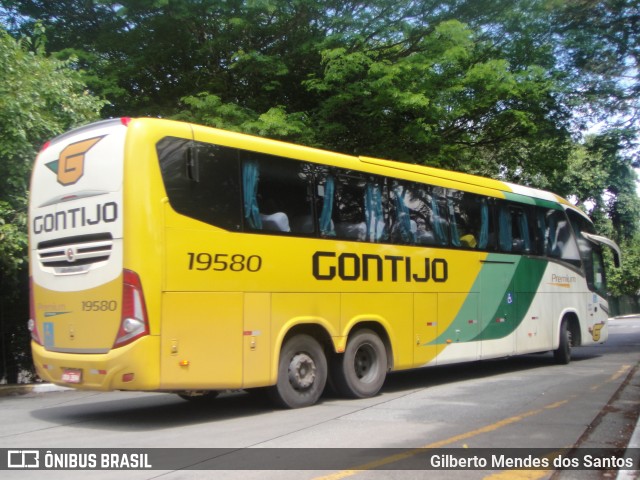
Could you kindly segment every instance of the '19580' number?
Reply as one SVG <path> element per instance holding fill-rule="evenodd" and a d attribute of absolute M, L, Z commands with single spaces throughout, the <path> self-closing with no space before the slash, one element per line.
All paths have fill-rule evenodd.
<path fill-rule="evenodd" d="M 218 253 L 216 254 L 188 252 L 189 261 L 188 266 L 188 270 L 197 270 L 204 271 L 208 270 L 221 271 L 229 270 L 235 272 L 240 272 L 245 271 L 252 272 L 256 272 L 260 270 L 262 266 L 262 258 L 258 255 L 226 254 Z"/>
<path fill-rule="evenodd" d="M 89 312 L 100 312 L 113 311 L 117 310 L 118 302 L 114 300 L 95 300 L 93 301 L 82 301 L 82 311 Z"/>

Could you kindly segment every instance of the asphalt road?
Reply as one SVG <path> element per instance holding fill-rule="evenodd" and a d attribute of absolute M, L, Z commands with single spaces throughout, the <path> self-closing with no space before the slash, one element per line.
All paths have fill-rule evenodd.
<path fill-rule="evenodd" d="M 276 410 L 261 397 L 232 391 L 205 405 L 195 405 L 170 394 L 147 393 L 59 391 L 0 397 L 0 449 L 118 448 L 139 449 L 150 448 L 227 449 L 204 451 L 205 459 L 247 447 L 266 449 L 270 470 L 184 470 L 180 468 L 208 464 L 200 457 L 162 470 L 115 472 L 48 471 L 46 479 L 100 478 L 165 479 L 219 478 L 226 479 L 314 479 L 318 480 L 403 478 L 499 479 L 522 478 L 532 479 L 615 478 L 617 471 L 605 468 L 586 471 L 556 471 L 552 468 L 515 472 L 506 468 L 489 470 L 398 470 L 401 461 L 422 461 L 423 450 L 405 450 L 417 448 L 520 448 L 524 455 L 529 449 L 595 448 L 626 447 L 640 412 L 640 318 L 611 320 L 609 341 L 603 345 L 574 349 L 572 364 L 557 366 L 549 353 L 391 374 L 379 395 L 372 399 L 348 400 L 327 396 L 316 406 L 298 410 Z M 353 464 L 320 470 L 273 470 L 295 457 L 299 448 L 300 456 L 311 455 L 322 465 L 322 455 L 353 455 Z M 44 471 L 0 471 L 1 478 L 42 478 Z M 397 450 L 371 450 L 367 449 L 403 449 L 404 456 L 396 456 Z M 383 471 L 373 470 L 373 460 Z M 637 478 L 636 471 L 627 478 Z"/>

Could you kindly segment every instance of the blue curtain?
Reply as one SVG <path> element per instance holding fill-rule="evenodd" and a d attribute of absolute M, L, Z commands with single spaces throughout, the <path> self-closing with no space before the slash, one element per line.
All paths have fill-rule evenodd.
<path fill-rule="evenodd" d="M 528 223 L 527 215 L 522 211 L 518 218 L 519 222 L 519 226 L 520 232 L 523 238 L 525 252 L 531 252 L 531 242 Z"/>
<path fill-rule="evenodd" d="M 431 199 L 432 219 L 436 241 L 439 245 L 444 245 L 448 242 L 441 222 L 442 218 L 439 212 L 439 207 L 434 195 L 431 195 Z"/>
<path fill-rule="evenodd" d="M 380 186 L 372 183 L 368 183 L 365 192 L 365 206 L 366 228 L 366 234 L 367 240 L 375 242 L 381 241 L 385 236 L 385 230 L 383 220 L 383 215 L 382 198 Z"/>
<path fill-rule="evenodd" d="M 416 239 L 415 235 L 411 230 L 411 223 L 409 210 L 404 201 L 404 189 L 400 186 L 396 186 L 394 190 L 395 194 L 396 214 L 401 236 L 403 242 L 408 243 L 415 243 Z"/>
<path fill-rule="evenodd" d="M 447 203 L 449 211 L 449 221 L 451 237 L 451 241 L 453 245 L 457 247 L 461 246 L 457 225 L 454 205 L 452 199 L 448 198 Z"/>
<path fill-rule="evenodd" d="M 489 208 L 487 203 L 485 199 L 481 199 L 481 226 L 479 238 L 478 248 L 483 249 L 487 248 L 488 244 L 489 236 Z"/>
<path fill-rule="evenodd" d="M 322 209 L 319 221 L 320 231 L 322 236 L 336 236 L 332 221 L 332 213 L 334 200 L 335 182 L 333 176 L 329 175 L 326 179 L 324 187 L 324 196 Z"/>
<path fill-rule="evenodd" d="M 243 189 L 244 211 L 245 220 L 251 229 L 262 229 L 262 225 L 257 198 L 257 193 L 259 177 L 259 166 L 257 162 L 253 161 L 246 161 L 243 165 Z"/>
<path fill-rule="evenodd" d="M 512 218 L 510 210 L 506 207 L 500 207 L 499 224 L 500 228 L 499 235 L 500 250 L 507 252 L 511 252 L 513 247 L 512 238 Z"/>

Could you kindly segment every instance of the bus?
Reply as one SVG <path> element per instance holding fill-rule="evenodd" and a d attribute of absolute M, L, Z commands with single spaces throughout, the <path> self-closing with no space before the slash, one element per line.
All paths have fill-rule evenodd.
<path fill-rule="evenodd" d="M 59 136 L 43 146 L 32 172 L 29 212 L 30 270 L 30 328 L 35 369 L 42 380 L 80 389 L 172 392 L 193 400 L 212 397 L 224 390 L 264 389 L 277 404 L 288 409 L 315 404 L 327 385 L 346 397 L 364 398 L 376 395 L 391 371 L 551 351 L 559 364 L 570 362 L 572 347 L 606 341 L 608 312 L 603 247 L 611 249 L 617 262 L 621 253 L 614 242 L 597 234 L 589 218 L 566 200 L 547 192 L 477 176 L 382 159 L 352 156 L 186 123 L 150 118 L 120 118 L 93 123 Z"/>

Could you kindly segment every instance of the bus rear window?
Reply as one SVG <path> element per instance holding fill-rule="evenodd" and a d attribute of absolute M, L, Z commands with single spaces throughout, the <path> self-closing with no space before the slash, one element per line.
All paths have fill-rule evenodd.
<path fill-rule="evenodd" d="M 156 145 L 164 183 L 171 206 L 180 214 L 229 230 L 236 231 L 241 230 L 241 192 L 238 150 L 211 144 L 197 143 L 186 139 L 166 137 Z"/>

